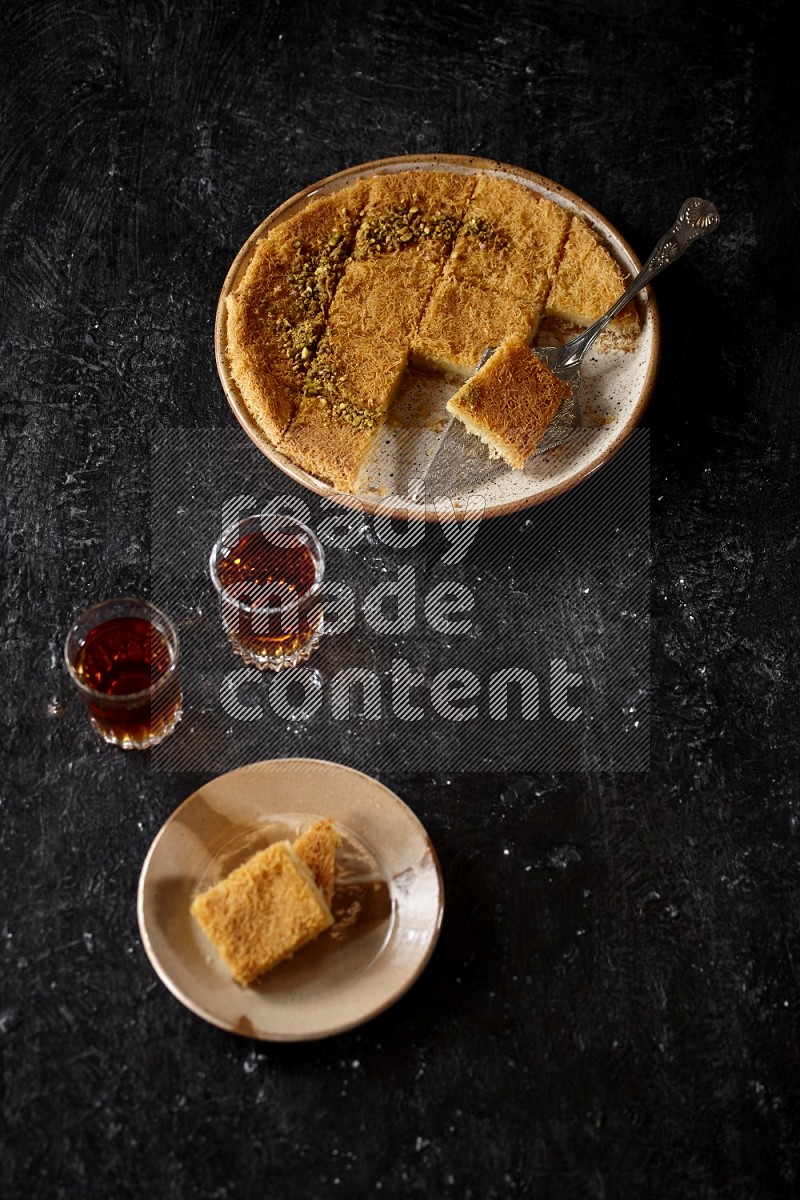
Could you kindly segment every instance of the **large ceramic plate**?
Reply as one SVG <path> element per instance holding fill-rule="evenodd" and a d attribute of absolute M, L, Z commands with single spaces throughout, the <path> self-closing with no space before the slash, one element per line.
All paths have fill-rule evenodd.
<path fill-rule="evenodd" d="M 331 193 L 375 172 L 424 169 L 470 173 L 481 170 L 512 179 L 582 215 L 604 241 L 626 274 L 632 277 L 642 267 L 638 258 L 609 221 L 581 198 L 545 177 L 518 167 L 481 158 L 445 155 L 426 155 L 375 160 L 325 178 L 298 193 L 272 212 L 250 235 L 233 262 L 223 284 L 216 313 L 215 344 L 217 370 L 230 407 L 248 436 L 284 473 L 312 491 L 347 506 L 394 516 L 440 520 L 452 514 L 449 504 L 411 503 L 406 494 L 412 481 L 422 476 L 437 447 L 446 415 L 445 405 L 456 386 L 420 373 L 412 373 L 406 390 L 395 403 L 385 436 L 378 437 L 365 471 L 363 489 L 356 497 L 344 494 L 320 481 L 281 455 L 252 419 L 229 371 L 226 349 L 226 297 L 243 276 L 260 236 L 320 195 Z M 475 491 L 450 498 L 456 509 L 469 516 L 497 516 L 535 505 L 576 485 L 613 456 L 640 421 L 654 384 L 660 349 L 660 328 L 656 304 L 649 287 L 637 299 L 643 327 L 635 349 L 629 353 L 589 354 L 583 363 L 581 399 L 586 427 L 568 443 L 531 459 L 524 471 L 508 471 Z"/>
<path fill-rule="evenodd" d="M 180 1001 L 203 1019 L 233 1033 L 264 1040 L 297 1041 L 324 1037 L 355 1027 L 388 1008 L 414 983 L 428 962 L 438 937 L 443 913 L 443 888 L 436 854 L 421 823 L 400 798 L 368 775 L 338 764 L 312 759 L 276 759 L 242 767 L 210 781 L 181 804 L 158 833 L 142 866 L 138 894 L 138 917 L 143 946 L 160 979 Z M 333 927 L 247 989 L 236 984 L 189 912 L 193 896 L 221 879 L 253 853 L 280 838 L 291 837 L 321 816 L 331 816 L 340 832 Z"/>

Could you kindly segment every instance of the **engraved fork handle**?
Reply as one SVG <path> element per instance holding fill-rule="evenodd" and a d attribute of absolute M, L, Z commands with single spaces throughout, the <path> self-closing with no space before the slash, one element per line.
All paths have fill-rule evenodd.
<path fill-rule="evenodd" d="M 559 355 L 555 365 L 562 369 L 577 366 L 593 341 L 636 294 L 650 282 L 658 273 L 677 260 L 694 241 L 716 229 L 719 223 L 719 213 L 712 202 L 695 196 L 684 201 L 674 225 L 661 237 L 639 273 L 628 286 L 619 298 L 599 320 L 566 344 Z"/>

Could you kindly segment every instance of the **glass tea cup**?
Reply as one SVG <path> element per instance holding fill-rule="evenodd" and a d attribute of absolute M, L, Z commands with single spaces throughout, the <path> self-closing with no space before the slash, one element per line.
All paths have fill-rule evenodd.
<path fill-rule="evenodd" d="M 212 549 L 209 564 L 211 578 L 219 597 L 222 623 L 232 648 L 247 664 L 262 669 L 278 671 L 306 661 L 314 651 L 322 633 L 324 601 L 322 590 L 325 566 L 322 546 L 311 529 L 295 518 L 282 514 L 242 515 L 228 527 Z"/>
<path fill-rule="evenodd" d="M 149 601 L 133 597 L 120 597 L 98 603 L 78 616 L 70 629 L 65 642 L 65 662 L 72 681 L 85 702 L 91 724 L 106 742 L 127 749 L 144 749 L 157 745 L 173 732 L 182 715 L 182 697 L 178 635 L 169 617 Z"/>

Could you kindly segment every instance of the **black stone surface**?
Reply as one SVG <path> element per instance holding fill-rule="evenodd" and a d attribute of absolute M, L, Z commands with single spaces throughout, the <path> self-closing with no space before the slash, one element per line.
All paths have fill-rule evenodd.
<path fill-rule="evenodd" d="M 789 4 L 460 3 L 114 3 L 60 1 L 3 6 L 2 303 L 3 619 L 2 926 L 3 1194 L 8 1197 L 450 1196 L 770 1198 L 794 1197 L 800 1188 L 798 754 L 798 214 L 797 67 Z M 134 895 L 143 858 L 161 823 L 204 777 L 154 769 L 149 755 L 114 752 L 89 732 L 61 669 L 61 644 L 74 613 L 97 598 L 150 588 L 150 437 L 154 423 L 233 427 L 212 362 L 213 308 L 230 259 L 255 225 L 282 199 L 329 173 L 379 156 L 436 151 L 485 155 L 538 171 L 586 198 L 643 254 L 688 194 L 707 196 L 721 209 L 721 228 L 656 282 L 664 336 L 660 375 L 646 418 L 651 444 L 651 765 L 648 773 L 509 772 L 500 745 L 484 773 L 375 770 L 424 820 L 442 860 L 448 909 L 438 950 L 420 982 L 390 1011 L 350 1034 L 306 1045 L 273 1045 L 224 1034 L 182 1008 L 155 977 L 138 939 Z"/>

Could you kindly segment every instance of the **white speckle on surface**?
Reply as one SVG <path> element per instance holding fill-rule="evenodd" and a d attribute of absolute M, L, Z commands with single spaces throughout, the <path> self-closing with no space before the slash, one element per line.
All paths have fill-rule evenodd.
<path fill-rule="evenodd" d="M 548 853 L 548 863 L 560 870 L 565 870 L 569 863 L 581 862 L 581 856 L 578 850 L 572 846 L 556 847 Z"/>

